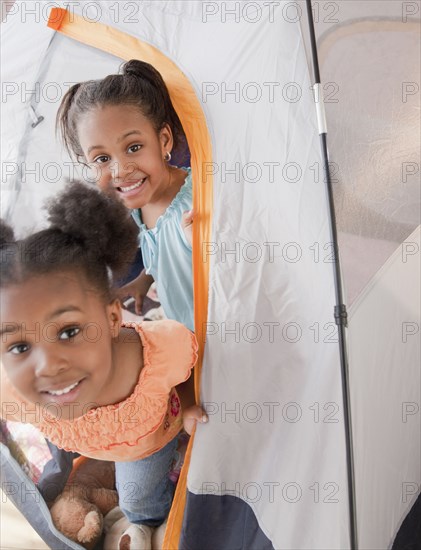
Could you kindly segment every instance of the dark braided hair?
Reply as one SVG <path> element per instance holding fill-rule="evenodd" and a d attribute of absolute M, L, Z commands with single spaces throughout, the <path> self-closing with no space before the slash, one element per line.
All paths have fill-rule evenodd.
<path fill-rule="evenodd" d="M 139 108 L 141 112 L 153 125 L 157 133 L 168 124 L 172 131 L 175 151 L 178 147 L 186 147 L 186 138 L 180 120 L 172 104 L 167 87 L 160 73 L 150 64 L 137 60 L 130 60 L 123 65 L 122 74 L 110 75 L 101 80 L 92 80 L 73 85 L 66 93 L 58 110 L 56 122 L 56 129 L 60 131 L 65 146 L 70 156 L 76 158 L 79 162 L 85 158 L 78 138 L 77 127 L 82 115 L 96 108 L 109 105 L 130 105 Z"/>
<path fill-rule="evenodd" d="M 50 227 L 20 240 L 15 240 L 13 231 L 4 221 L 0 219 L 0 287 L 21 283 L 33 276 L 65 270 L 78 270 L 103 294 L 105 299 L 110 299 L 112 283 L 109 274 L 114 281 L 129 269 L 138 248 L 138 231 L 130 216 L 129 212 L 120 201 L 85 184 L 74 182 L 55 198 L 51 199 L 47 206 Z"/>

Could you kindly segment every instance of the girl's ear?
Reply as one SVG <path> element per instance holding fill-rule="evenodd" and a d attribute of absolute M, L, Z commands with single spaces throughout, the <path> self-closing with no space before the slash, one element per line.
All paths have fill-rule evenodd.
<path fill-rule="evenodd" d="M 107 305 L 107 316 L 109 321 L 112 337 L 117 338 L 120 332 L 122 320 L 122 311 L 121 304 L 119 299 L 115 299 Z"/>
<path fill-rule="evenodd" d="M 161 145 L 162 157 L 164 158 L 166 154 L 167 153 L 171 152 L 174 143 L 173 136 L 170 126 L 167 124 L 160 130 L 159 134 L 159 138 Z"/>

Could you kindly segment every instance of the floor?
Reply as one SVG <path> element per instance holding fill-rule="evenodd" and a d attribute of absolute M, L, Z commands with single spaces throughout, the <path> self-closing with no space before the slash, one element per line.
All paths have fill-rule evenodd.
<path fill-rule="evenodd" d="M 46 545 L 8 498 L 1 491 L 0 516 L 0 550 L 13 550 L 17 549 L 22 550 L 48 550 L 49 547 Z"/>

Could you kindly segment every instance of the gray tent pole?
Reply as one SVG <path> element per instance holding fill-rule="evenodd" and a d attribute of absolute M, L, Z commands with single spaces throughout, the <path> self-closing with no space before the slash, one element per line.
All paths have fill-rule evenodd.
<path fill-rule="evenodd" d="M 344 413 L 348 490 L 350 537 L 350 549 L 358 550 L 356 503 L 352 429 L 349 384 L 349 374 L 346 343 L 347 311 L 343 301 L 343 297 L 336 225 L 336 219 L 327 150 L 327 134 L 321 85 L 316 42 L 311 0 L 306 0 L 311 44 L 312 58 L 315 82 L 314 89 L 317 111 L 321 147 L 324 166 L 325 182 L 326 180 L 330 215 L 330 229 L 334 253 L 334 272 L 336 303 L 334 310 L 334 316 L 338 329 L 338 338 L 342 379 L 342 390 Z"/>

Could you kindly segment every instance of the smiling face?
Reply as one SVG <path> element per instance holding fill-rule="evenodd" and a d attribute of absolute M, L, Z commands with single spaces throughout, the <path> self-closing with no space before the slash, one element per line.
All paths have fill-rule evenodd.
<path fill-rule="evenodd" d="M 95 291 L 86 279 L 77 273 L 71 271 L 62 273 L 55 272 L 33 277 L 22 283 L 1 289 L 0 313 L 1 317 L 1 350 L 2 362 L 11 383 L 27 401 L 46 407 L 49 413 L 65 419 L 72 419 L 80 416 L 96 406 L 111 404 L 117 377 L 113 359 L 113 341 L 118 338 L 121 322 L 121 310 L 118 300 L 105 305 L 101 295 Z"/>
<path fill-rule="evenodd" d="M 104 191 L 115 190 L 129 209 L 141 208 L 147 204 L 159 201 L 169 185 L 170 175 L 168 166 L 164 159 L 165 153 L 171 151 L 173 143 L 171 131 L 167 125 L 158 134 L 150 121 L 136 107 L 129 105 L 106 105 L 85 113 L 78 124 L 78 138 L 88 164 L 95 168 L 97 185 Z"/>

